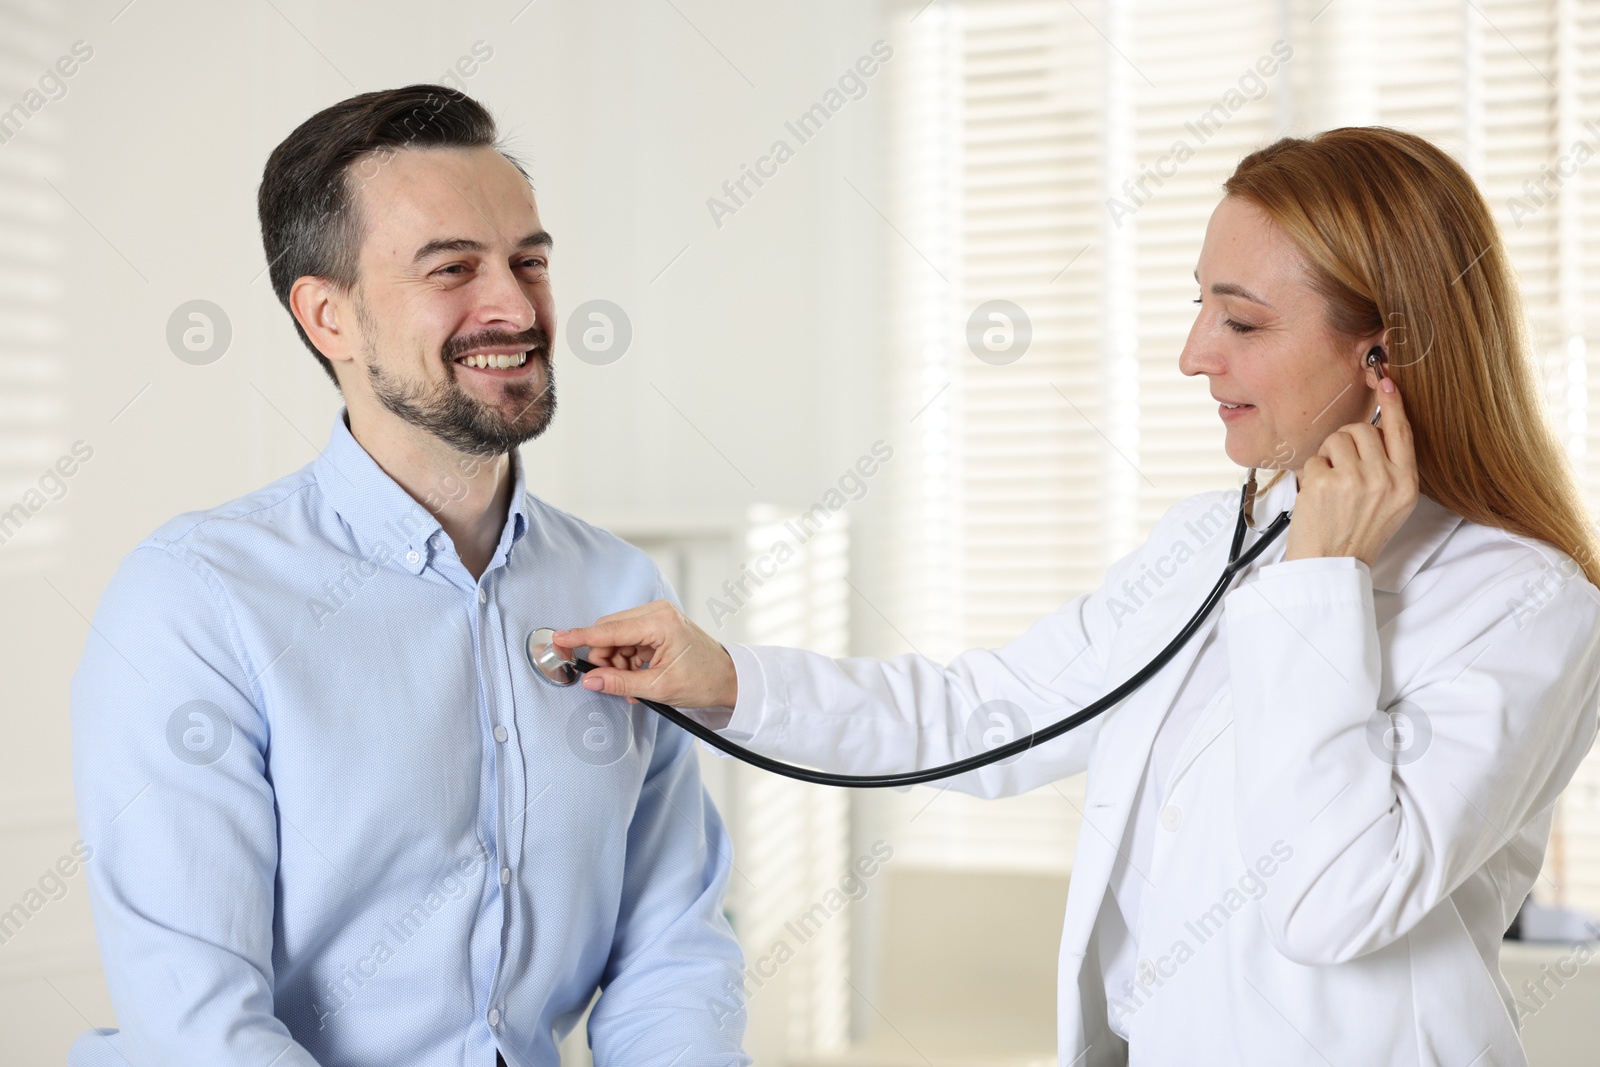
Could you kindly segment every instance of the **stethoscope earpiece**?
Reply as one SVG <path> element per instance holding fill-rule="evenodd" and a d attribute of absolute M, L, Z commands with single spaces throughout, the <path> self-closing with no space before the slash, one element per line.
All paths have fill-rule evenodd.
<path fill-rule="evenodd" d="M 1382 346 L 1375 345 L 1369 349 L 1365 359 L 1366 366 L 1375 369 L 1380 382 L 1386 377 L 1384 367 L 1386 360 L 1386 354 Z M 1368 418 L 1369 425 L 1378 426 L 1381 414 L 1381 406 Z"/>

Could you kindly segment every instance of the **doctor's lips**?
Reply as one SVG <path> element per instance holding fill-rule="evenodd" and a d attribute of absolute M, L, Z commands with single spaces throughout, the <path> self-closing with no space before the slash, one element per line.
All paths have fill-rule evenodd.
<path fill-rule="evenodd" d="M 1241 417 L 1255 410 L 1255 406 L 1253 405 L 1218 397 L 1213 394 L 1213 399 L 1219 400 L 1219 413 L 1224 420 Z"/>
<path fill-rule="evenodd" d="M 518 335 L 501 334 L 461 339 L 446 346 L 445 357 L 457 365 L 500 377 L 517 377 L 527 374 L 529 365 L 549 361 L 549 339 L 544 330 L 536 326 L 530 330 Z"/>

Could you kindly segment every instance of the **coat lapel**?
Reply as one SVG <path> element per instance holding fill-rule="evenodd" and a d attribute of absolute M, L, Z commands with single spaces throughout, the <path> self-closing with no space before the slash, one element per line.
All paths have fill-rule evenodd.
<path fill-rule="evenodd" d="M 1099 733 L 1087 782 L 1083 823 L 1071 878 L 1076 890 L 1070 894 L 1063 935 L 1063 951 L 1083 954 L 1124 834 L 1134 796 L 1157 730 L 1211 628 L 1217 625 L 1222 611 L 1220 602 L 1189 640 L 1159 672 L 1107 714 L 1108 721 Z M 1128 615 L 1114 647 L 1106 675 L 1118 684 L 1141 669 L 1178 633 L 1216 582 L 1226 563 L 1233 527 L 1231 522 L 1202 541 L 1194 555 L 1178 565 L 1176 574 L 1166 580 L 1156 596 Z M 1254 535 L 1247 535 L 1246 550 L 1254 541 Z"/>

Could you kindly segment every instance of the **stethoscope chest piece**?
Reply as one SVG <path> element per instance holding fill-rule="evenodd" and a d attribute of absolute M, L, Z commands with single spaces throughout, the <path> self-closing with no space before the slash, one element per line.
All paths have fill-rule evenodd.
<path fill-rule="evenodd" d="M 534 670 L 552 684 L 564 687 L 572 685 L 578 680 L 580 673 L 570 660 L 561 657 L 553 643 L 554 632 L 553 628 L 543 627 L 533 631 L 527 638 L 526 646 L 527 656 Z"/>

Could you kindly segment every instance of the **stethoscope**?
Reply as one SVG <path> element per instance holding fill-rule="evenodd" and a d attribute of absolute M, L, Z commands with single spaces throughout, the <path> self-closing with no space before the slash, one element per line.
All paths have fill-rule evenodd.
<path fill-rule="evenodd" d="M 1183 629 L 1146 666 L 1115 689 L 1079 711 L 1048 726 L 986 752 L 940 766 L 907 772 L 871 775 L 843 775 L 803 768 L 763 756 L 728 740 L 673 707 L 644 698 L 634 699 L 704 742 L 755 767 L 812 784 L 857 788 L 896 787 L 924 783 L 958 775 L 1013 757 L 1065 733 L 1103 713 L 1143 685 L 1188 642 L 1220 600 L 1232 579 L 1253 561 L 1289 526 L 1291 511 L 1282 511 L 1246 553 L 1241 554 L 1248 516 L 1252 515 L 1256 489 L 1256 471 L 1253 467 L 1242 490 L 1240 508 L 1227 565 L 1209 594 Z M 568 687 L 596 665 L 577 657 L 565 658 L 555 649 L 553 628 L 538 628 L 529 635 L 525 648 L 534 671 L 555 686 Z"/>

